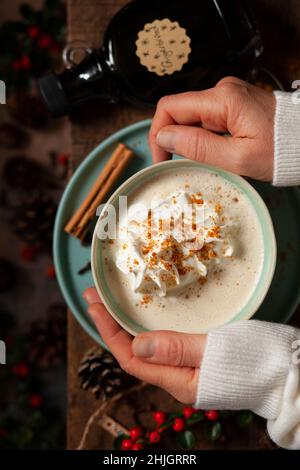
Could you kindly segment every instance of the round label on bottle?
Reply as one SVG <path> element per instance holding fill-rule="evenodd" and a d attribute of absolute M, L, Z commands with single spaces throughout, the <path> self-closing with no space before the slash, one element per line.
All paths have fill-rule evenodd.
<path fill-rule="evenodd" d="M 167 18 L 160 20 L 156 20 L 151 23 L 145 24 L 144 29 L 138 33 L 138 38 L 136 42 L 136 54 L 139 58 L 142 65 L 146 67 L 148 71 L 155 73 L 160 76 L 166 75 L 170 75 L 177 71 L 180 71 L 185 63 L 188 62 L 188 58 L 191 51 L 190 45 L 191 41 L 187 34 L 185 29 L 181 27 L 177 21 L 173 22 Z"/>

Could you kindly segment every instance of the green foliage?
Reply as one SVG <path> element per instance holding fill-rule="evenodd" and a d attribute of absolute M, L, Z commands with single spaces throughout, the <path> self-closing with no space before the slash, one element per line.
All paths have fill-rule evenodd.
<path fill-rule="evenodd" d="M 193 432 L 189 430 L 185 430 L 185 431 L 178 433 L 177 439 L 178 445 L 183 449 L 187 449 L 185 450 L 191 449 L 195 446 L 196 442 L 196 438 Z"/>
<path fill-rule="evenodd" d="M 15 333 L 17 329 L 13 316 L 7 312 L 0 311 L 0 331 L 5 333 L 6 337 L 10 338 L 8 348 L 10 352 L 7 356 L 8 362 L 4 367 L 0 367 L 0 381 L 1 385 L 0 404 L 0 449 L 51 449 L 60 448 L 64 440 L 64 427 L 63 418 L 59 409 L 52 407 L 51 401 L 47 396 L 46 386 L 39 370 L 36 369 L 35 364 L 26 361 L 31 344 L 28 340 L 27 335 Z M 18 375 L 14 367 L 21 363 L 26 365 L 28 373 L 23 376 Z M 30 397 L 34 394 L 42 398 L 41 404 L 36 408 L 30 401 Z"/>
<path fill-rule="evenodd" d="M 199 422 L 203 420 L 204 418 L 204 413 L 202 412 L 195 412 L 191 417 L 186 420 L 186 424 L 189 426 Z"/>
<path fill-rule="evenodd" d="M 130 437 L 126 435 L 122 433 L 123 434 L 119 434 L 118 437 L 115 438 L 114 443 L 114 449 L 119 450 L 121 447 L 122 442 L 124 439 L 128 439 Z"/>
<path fill-rule="evenodd" d="M 44 7 L 40 10 L 35 10 L 28 3 L 23 3 L 20 7 L 21 21 L 7 21 L 3 23 L 0 29 L 0 78 L 5 81 L 8 92 L 28 88 L 32 81 L 54 67 L 63 45 L 66 31 L 66 17 L 64 4 L 59 0 L 44 0 Z"/>
<path fill-rule="evenodd" d="M 237 423 L 240 428 L 244 428 L 249 426 L 252 422 L 253 420 L 253 416 L 252 412 L 247 410 L 239 411 L 236 417 Z"/>

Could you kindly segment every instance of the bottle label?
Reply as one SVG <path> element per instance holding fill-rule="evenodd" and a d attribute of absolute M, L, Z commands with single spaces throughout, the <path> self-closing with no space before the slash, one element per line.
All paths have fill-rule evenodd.
<path fill-rule="evenodd" d="M 138 37 L 136 43 L 136 53 L 142 65 L 146 67 L 149 72 L 153 72 L 160 76 L 166 75 L 170 75 L 177 71 L 181 70 L 183 66 L 188 60 L 191 49 L 190 45 L 191 41 L 187 34 L 185 29 L 181 27 L 177 21 L 172 22 L 167 18 L 160 20 L 156 20 L 151 23 L 145 24 L 144 29 L 138 33 Z"/>

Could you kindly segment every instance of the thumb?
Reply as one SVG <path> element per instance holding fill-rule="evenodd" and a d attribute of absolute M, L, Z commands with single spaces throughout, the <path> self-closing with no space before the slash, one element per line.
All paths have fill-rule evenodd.
<path fill-rule="evenodd" d="M 154 332 L 141 333 L 133 339 L 132 346 L 132 353 L 136 356 L 148 362 L 158 364 L 177 366 L 200 367 L 201 360 L 204 352 L 206 341 L 206 335 L 202 334 L 188 334 L 169 331 L 156 331 Z"/>
<path fill-rule="evenodd" d="M 179 125 L 170 125 L 162 128 L 156 136 L 156 143 L 163 149 L 168 152 L 183 156 L 190 159 L 220 167 L 233 172 L 238 172 L 239 168 L 241 140 L 230 136 L 222 136 L 208 130 L 198 127 Z"/>

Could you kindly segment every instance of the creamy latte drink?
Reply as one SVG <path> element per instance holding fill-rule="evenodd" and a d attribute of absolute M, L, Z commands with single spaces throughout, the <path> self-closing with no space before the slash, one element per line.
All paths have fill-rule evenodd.
<path fill-rule="evenodd" d="M 227 322 L 237 315 L 249 299 L 257 285 L 263 262 L 263 242 L 261 229 L 256 213 L 245 195 L 237 188 L 217 174 L 203 169 L 185 167 L 165 170 L 129 194 L 127 201 L 128 212 L 117 218 L 117 237 L 101 241 L 101 254 L 106 282 L 113 296 L 129 318 L 146 329 L 168 329 L 186 332 L 204 332 Z"/>

